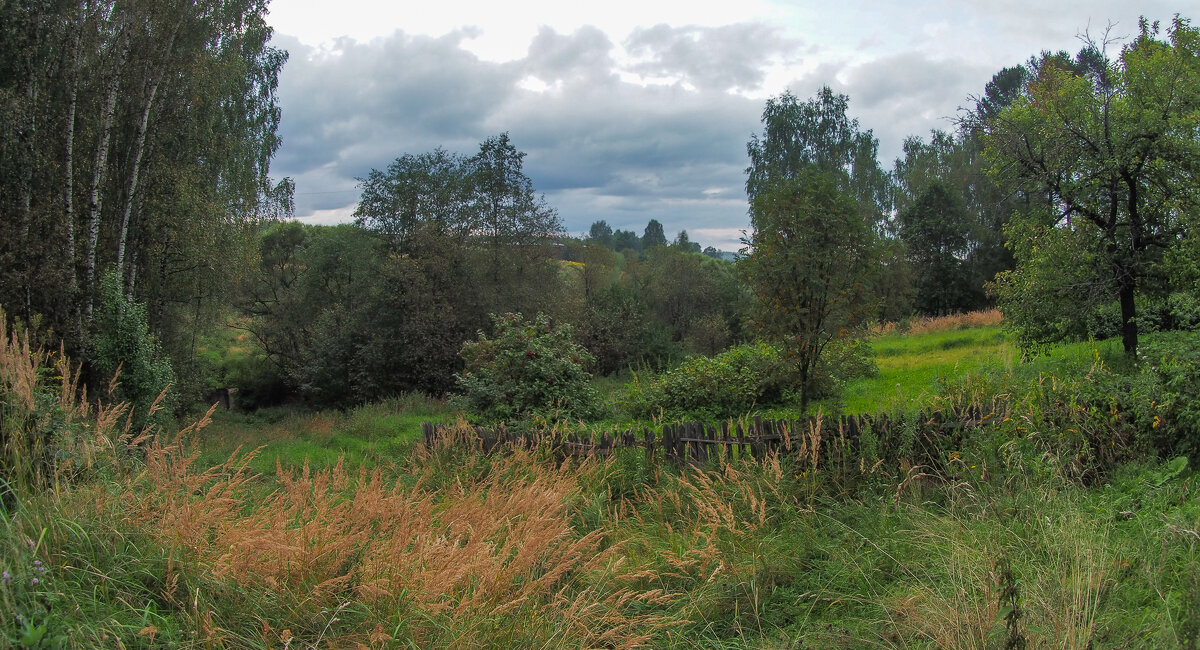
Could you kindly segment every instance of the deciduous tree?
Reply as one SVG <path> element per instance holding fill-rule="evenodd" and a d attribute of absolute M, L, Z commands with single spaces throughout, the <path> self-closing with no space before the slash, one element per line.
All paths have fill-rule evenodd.
<path fill-rule="evenodd" d="M 835 176 L 813 167 L 760 189 L 751 206 L 753 234 L 749 240 L 750 255 L 741 263 L 756 301 L 755 323 L 762 337 L 780 343 L 795 364 L 802 408 L 807 408 L 812 393 L 813 383 L 822 354 L 832 342 L 853 336 L 874 314 L 875 306 L 870 290 L 874 274 L 879 270 L 878 238 L 870 224 L 860 218 L 861 210 L 854 199 L 838 188 Z"/>
<path fill-rule="evenodd" d="M 1113 60 L 1106 55 L 1107 42 L 1088 43 L 1073 65 L 1040 65 L 1027 93 L 986 121 L 988 153 L 993 158 L 995 173 L 1009 182 L 1035 188 L 1051 199 L 1051 209 L 1034 211 L 1022 216 L 1024 237 L 1012 241 L 1019 266 L 1000 286 L 1002 303 L 1026 334 L 1048 330 L 1024 319 L 1037 311 L 1019 307 L 1031 297 L 1020 277 L 1040 265 L 1039 259 L 1063 246 L 1044 246 L 1041 240 L 1077 239 L 1069 248 L 1090 252 L 1079 260 L 1095 259 L 1089 273 L 1101 282 L 1089 282 L 1087 287 L 1119 305 L 1123 346 L 1127 355 L 1135 355 L 1138 343 L 1137 296 L 1147 288 L 1146 280 L 1157 272 L 1163 253 L 1173 248 L 1195 223 L 1200 201 L 1200 35 L 1184 18 L 1176 18 L 1167 29 L 1166 40 L 1160 40 L 1158 26 L 1142 22 L 1139 35 Z M 1056 282 L 1055 278 L 1043 274 L 1042 282 Z"/>

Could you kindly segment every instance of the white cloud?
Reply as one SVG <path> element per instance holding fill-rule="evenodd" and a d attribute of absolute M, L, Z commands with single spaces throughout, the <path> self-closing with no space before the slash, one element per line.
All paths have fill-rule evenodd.
<path fill-rule="evenodd" d="M 877 135 L 885 167 L 899 153 L 904 137 L 951 126 L 948 118 L 996 72 L 1044 49 L 1078 49 L 1077 32 L 1116 20 L 1129 34 L 1136 30 L 1137 12 L 1168 20 L 1174 10 L 1163 3 L 1068 0 L 1044 6 L 1010 0 L 921 0 L 900 4 L 850 0 L 834 3 L 751 0 L 735 3 L 697 3 L 693 1 L 613 0 L 601 6 L 548 0 L 510 3 L 448 1 L 421 6 L 369 0 L 340 0 L 336 7 L 314 0 L 272 0 L 270 20 L 277 30 L 275 44 L 292 52 L 280 84 L 283 143 L 272 173 L 296 177 L 298 214 L 323 221 L 348 218 L 357 197 L 354 180 L 402 155 L 441 147 L 470 155 L 484 138 L 508 130 L 516 146 L 527 153 L 526 172 L 562 215 L 570 232 L 583 232 L 596 218 L 640 233 L 649 218 L 657 218 L 670 233 L 686 228 L 696 241 L 721 238 L 727 250 L 747 221 L 743 188 L 747 138 L 758 130 L 763 99 L 788 89 L 803 99 L 827 84 L 850 96 L 850 113 Z"/>

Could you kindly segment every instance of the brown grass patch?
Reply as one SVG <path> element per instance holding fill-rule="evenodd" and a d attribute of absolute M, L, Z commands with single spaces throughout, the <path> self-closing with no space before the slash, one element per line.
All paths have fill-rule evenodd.
<path fill-rule="evenodd" d="M 351 601 L 388 616 L 407 608 L 418 613 L 405 622 L 421 644 L 444 645 L 449 629 L 455 638 L 539 639 L 572 646 L 631 647 L 648 642 L 658 630 L 681 622 L 637 611 L 668 602 L 675 596 L 653 589 L 634 589 L 621 568 L 618 545 L 605 545 L 608 530 L 575 531 L 571 516 L 580 496 L 580 478 L 604 470 L 599 461 L 558 465 L 537 460 L 530 451 L 492 459 L 490 470 L 477 478 L 460 478 L 438 491 L 423 487 L 435 483 L 436 464 L 427 465 L 407 486 L 384 480 L 379 470 L 348 472 L 340 465 L 321 471 L 277 469 L 278 486 L 264 497 L 258 479 L 246 469 L 253 454 L 237 454 L 222 466 L 201 472 L 192 469 L 198 453 L 181 442 L 158 438 L 149 445 L 146 468 L 127 497 L 124 509 L 129 520 L 206 568 L 211 577 L 290 602 L 289 610 L 315 615 Z M 287 621 L 268 621 L 273 628 L 287 628 Z"/>
<path fill-rule="evenodd" d="M 872 333 L 882 335 L 897 333 L 907 333 L 918 334 L 941 331 L 1000 325 L 1003 320 L 1003 316 L 999 309 L 986 310 L 932 317 L 921 317 L 915 318 L 905 323 L 892 322 L 877 326 L 872 329 Z"/>

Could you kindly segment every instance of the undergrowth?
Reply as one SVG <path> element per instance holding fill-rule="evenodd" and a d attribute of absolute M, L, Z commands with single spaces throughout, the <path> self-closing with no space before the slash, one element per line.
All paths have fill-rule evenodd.
<path fill-rule="evenodd" d="M 678 466 L 649 461 L 641 449 L 617 449 L 610 458 L 570 458 L 547 446 L 483 453 L 462 420 L 430 449 L 416 442 L 412 419 L 453 418 L 447 406 L 414 397 L 345 413 L 266 413 L 251 417 L 210 413 L 180 432 L 130 431 L 126 405 L 99 406 L 81 401 L 68 362 L 30 349 L 22 337 L 6 336 L 3 356 L 5 423 L 22 423 L 22 437 L 6 437 L 5 475 L 10 495 L 0 510 L 0 645 L 16 647 L 443 648 L 510 647 L 938 647 L 1195 647 L 1200 640 L 1200 511 L 1194 472 L 1191 341 L 1151 342 L 1140 365 L 1116 368 L 1095 346 L 1055 365 L 1013 365 L 941 379 L 926 402 L 928 408 L 990 414 L 917 449 L 921 420 L 899 413 L 895 440 L 876 435 L 871 444 L 838 445 L 829 424 L 795 432 L 790 449 L 758 459 L 725 457 L 709 464 Z M 285 453 L 298 437 L 331 456 Z M 229 449 L 252 434 L 262 449 Z"/>

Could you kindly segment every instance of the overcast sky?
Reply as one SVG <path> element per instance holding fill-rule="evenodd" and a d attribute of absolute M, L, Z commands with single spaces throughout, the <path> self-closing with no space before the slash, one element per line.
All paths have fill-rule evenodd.
<path fill-rule="evenodd" d="M 651 217 L 662 222 L 670 238 L 686 227 L 692 240 L 732 251 L 748 222 L 744 189 L 747 139 L 757 132 L 764 100 L 788 90 L 805 100 L 825 84 L 850 96 L 850 114 L 879 139 L 881 163 L 890 170 L 905 137 L 950 128 L 953 115 L 998 71 L 1045 50 L 1079 50 L 1081 32 L 1100 37 L 1111 22 L 1116 36 L 1135 34 L 1139 15 L 1167 22 L 1180 7 L 1157 1 L 1071 0 L 1026 3 L 1014 0 L 802 1 L 744 0 L 725 2 L 610 0 L 604 3 L 437 0 L 419 3 L 390 0 L 271 0 L 269 21 L 275 29 L 274 45 L 291 52 L 279 82 L 283 142 L 271 173 L 296 180 L 297 216 L 310 224 L 348 221 L 358 198 L 356 179 L 404 154 L 442 148 L 470 155 L 486 137 L 507 131 L 517 149 L 527 152 L 524 170 L 573 234 L 583 234 L 595 219 L 640 234 Z"/>

